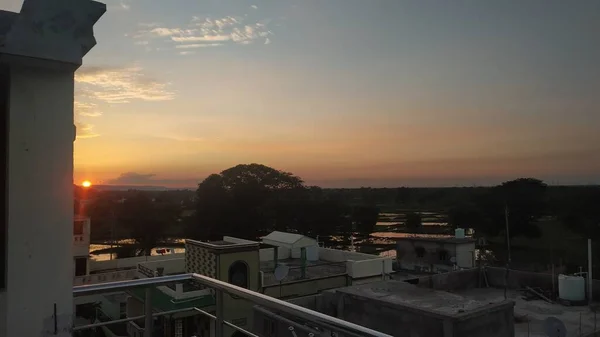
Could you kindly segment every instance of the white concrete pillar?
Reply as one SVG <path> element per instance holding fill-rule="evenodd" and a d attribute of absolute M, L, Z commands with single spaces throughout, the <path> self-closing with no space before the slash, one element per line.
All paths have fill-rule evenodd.
<path fill-rule="evenodd" d="M 73 71 L 31 67 L 19 64 L 11 64 L 10 72 L 8 190 L 7 301 L 7 336 L 43 336 L 55 333 L 54 308 L 56 304 L 58 336 L 70 336 L 72 316 L 73 259 L 72 255 L 73 225 Z"/>
<path fill-rule="evenodd" d="M 73 144 L 75 133 L 73 117 L 74 72 L 81 64 L 82 57 L 95 43 L 92 33 L 92 27 L 106 9 L 104 5 L 87 0 L 25 0 L 21 13 L 0 12 L 0 61 L 9 71 L 7 112 L 8 122 L 8 144 L 6 184 L 6 240 L 2 244 L 6 257 L 6 286 L 0 290 L 0 336 L 71 336 L 73 308 Z"/>

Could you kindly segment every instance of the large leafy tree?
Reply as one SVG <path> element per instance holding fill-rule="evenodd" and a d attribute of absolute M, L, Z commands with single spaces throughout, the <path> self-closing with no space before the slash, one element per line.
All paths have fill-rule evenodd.
<path fill-rule="evenodd" d="M 342 228 L 346 222 L 343 208 L 325 197 L 319 188 L 308 188 L 300 178 L 292 174 L 259 164 L 239 165 L 210 176 L 200 183 L 196 192 L 196 221 L 188 230 L 188 236 L 198 239 L 218 239 L 225 235 L 233 235 L 250 239 L 254 239 L 272 230 L 293 231 L 309 235 L 331 234 L 333 230 Z"/>
<path fill-rule="evenodd" d="M 481 198 L 480 205 L 486 217 L 486 222 L 475 228 L 490 236 L 505 235 L 506 231 L 506 216 L 508 216 L 509 232 L 509 237 L 522 236 L 532 238 L 539 237 L 541 233 L 537 224 L 538 220 L 543 216 L 546 210 L 546 195 L 547 185 L 541 180 L 530 178 L 522 178 L 505 182 L 498 186 L 494 187 L 488 195 Z"/>

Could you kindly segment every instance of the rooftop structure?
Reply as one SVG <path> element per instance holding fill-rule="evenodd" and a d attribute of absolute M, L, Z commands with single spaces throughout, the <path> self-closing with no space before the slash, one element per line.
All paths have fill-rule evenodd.
<path fill-rule="evenodd" d="M 474 238 L 464 237 L 464 232 L 457 230 L 456 236 L 421 236 L 417 234 L 413 237 L 398 238 L 396 242 L 396 256 L 398 265 L 400 269 L 422 272 L 448 272 L 453 270 L 473 268 L 475 265 L 475 255 L 476 241 Z"/>

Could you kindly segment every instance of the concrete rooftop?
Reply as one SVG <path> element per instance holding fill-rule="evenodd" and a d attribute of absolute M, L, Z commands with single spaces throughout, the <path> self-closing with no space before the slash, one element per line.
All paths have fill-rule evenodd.
<path fill-rule="evenodd" d="M 451 316 L 462 315 L 490 305 L 489 301 L 470 298 L 466 298 L 460 295 L 443 291 L 438 291 L 426 288 L 419 288 L 414 285 L 401 281 L 384 281 L 380 282 L 370 283 L 357 286 L 336 289 L 336 292 L 345 293 L 359 297 L 381 301 L 396 305 L 413 308 L 446 316 Z"/>
<path fill-rule="evenodd" d="M 543 321 L 549 317 L 555 317 L 561 320 L 565 325 L 567 329 L 567 337 L 586 336 L 594 331 L 594 326 L 600 329 L 600 314 L 594 315 L 587 306 L 566 306 L 558 304 L 553 304 L 540 300 L 527 301 L 522 299 L 522 295 L 519 291 L 509 290 L 507 294 L 507 298 L 515 302 L 514 312 L 515 320 L 515 337 L 546 337 L 547 335 L 543 329 Z M 504 290 L 495 288 L 474 288 L 458 292 L 458 294 L 469 301 L 476 301 L 492 303 L 498 303 L 504 301 Z"/>

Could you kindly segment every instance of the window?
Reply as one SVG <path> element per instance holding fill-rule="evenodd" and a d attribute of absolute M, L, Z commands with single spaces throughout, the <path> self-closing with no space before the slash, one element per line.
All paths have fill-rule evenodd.
<path fill-rule="evenodd" d="M 83 235 L 85 221 L 74 221 L 73 234 L 76 235 Z"/>
<path fill-rule="evenodd" d="M 75 258 L 75 276 L 85 276 L 87 273 L 87 258 L 85 257 L 77 257 L 79 258 Z"/>
<path fill-rule="evenodd" d="M 7 222 L 8 217 L 7 200 L 8 161 L 8 128 L 9 108 L 8 110 L 10 75 L 8 65 L 4 64 L 0 64 L 0 137 L 2 138 L 0 148 L 0 155 L 2 163 L 2 175 L 0 179 L 1 200 L 0 211 L 0 284 L 0 289 L 5 288 L 6 276 L 7 242 L 6 240 L 8 227 Z"/>

